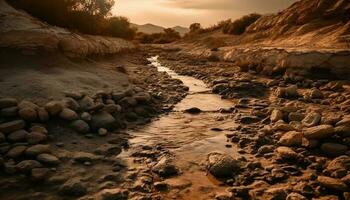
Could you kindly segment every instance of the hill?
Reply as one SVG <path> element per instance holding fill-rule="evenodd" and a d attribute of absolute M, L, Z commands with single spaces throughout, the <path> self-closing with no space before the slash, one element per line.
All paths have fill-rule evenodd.
<path fill-rule="evenodd" d="M 147 24 L 141 25 L 136 24 L 132 24 L 132 28 L 133 27 L 137 28 L 139 32 L 141 32 L 149 34 L 157 33 L 164 32 L 162 31 L 166 28 L 161 26 L 160 26 L 148 23 Z M 189 30 L 188 28 L 179 26 L 176 26 L 171 28 L 175 29 L 174 30 L 180 33 L 180 35 L 185 35 Z"/>
<path fill-rule="evenodd" d="M 302 0 L 293 4 L 288 8 L 276 14 L 264 15 L 254 23 L 248 26 L 244 34 L 240 35 L 230 35 L 222 34 L 221 30 L 212 31 L 198 35 L 191 39 L 206 45 L 210 45 L 215 42 L 215 47 L 220 46 L 234 46 L 241 45 L 273 47 L 292 47 L 334 49 L 348 49 L 350 46 L 350 1 L 346 0 L 334 0 L 330 1 L 322 0 Z"/>

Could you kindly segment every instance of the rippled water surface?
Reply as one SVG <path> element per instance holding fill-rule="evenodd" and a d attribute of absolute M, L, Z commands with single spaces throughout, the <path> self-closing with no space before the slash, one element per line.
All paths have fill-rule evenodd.
<path fill-rule="evenodd" d="M 210 90 L 203 81 L 191 77 L 178 75 L 170 69 L 161 65 L 157 57 L 148 58 L 154 67 L 157 67 L 158 71 L 166 72 L 171 76 L 182 81 L 185 85 L 189 87 L 189 95 L 176 105 L 173 111 L 165 115 L 143 127 L 129 132 L 133 137 L 130 141 L 131 146 L 144 145 L 161 145 L 171 150 L 176 156 L 175 164 L 181 169 L 181 175 L 167 180 L 176 184 L 190 183 L 187 189 L 187 192 L 182 199 L 209 199 L 208 192 L 215 191 L 220 191 L 225 188 L 219 186 L 219 182 L 206 175 L 205 171 L 202 170 L 201 164 L 209 152 L 216 151 L 220 151 L 225 152 L 234 156 L 237 155 L 235 148 L 225 148 L 226 138 L 225 134 L 230 132 L 236 125 L 228 114 L 222 114 L 217 111 L 221 108 L 229 108 L 233 106 L 233 102 L 222 99 L 217 95 L 211 93 Z M 197 107 L 204 111 L 199 114 L 193 115 L 183 112 L 185 110 L 192 107 Z M 212 128 L 217 128 L 215 132 Z M 223 131 L 216 131 L 220 129 Z"/>

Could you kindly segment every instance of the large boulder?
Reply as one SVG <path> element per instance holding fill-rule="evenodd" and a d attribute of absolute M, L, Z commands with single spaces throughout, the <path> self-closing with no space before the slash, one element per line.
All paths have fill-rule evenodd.
<path fill-rule="evenodd" d="M 240 162 L 234 159 L 230 156 L 226 154 L 219 152 L 212 152 L 208 154 L 206 166 L 208 171 L 214 176 L 218 178 L 229 178 L 236 174 L 240 169 Z"/>
<path fill-rule="evenodd" d="M 112 115 L 107 112 L 103 111 L 101 111 L 92 115 L 92 118 L 90 122 L 91 127 L 93 130 L 97 130 L 100 128 L 105 128 L 110 130 L 110 129 L 114 128 L 116 120 Z"/>
<path fill-rule="evenodd" d="M 334 130 L 333 126 L 329 125 L 320 125 L 318 126 L 317 126 L 305 129 L 303 132 L 305 138 L 310 139 L 322 139 L 327 138 L 333 135 L 334 131 Z"/>

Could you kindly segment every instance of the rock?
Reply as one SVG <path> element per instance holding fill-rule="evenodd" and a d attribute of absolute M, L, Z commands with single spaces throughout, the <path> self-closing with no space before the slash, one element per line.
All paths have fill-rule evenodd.
<path fill-rule="evenodd" d="M 6 157 L 15 159 L 18 158 L 23 155 L 25 151 L 27 148 L 27 146 L 16 146 L 12 148 L 7 152 Z"/>
<path fill-rule="evenodd" d="M 36 125 L 32 126 L 29 130 L 32 132 L 37 132 L 47 135 L 48 133 L 47 129 L 43 126 L 41 125 Z"/>
<path fill-rule="evenodd" d="M 196 107 L 191 107 L 193 108 L 186 109 L 185 112 L 187 113 L 194 114 L 198 114 L 202 112 L 201 109 L 200 109 Z"/>
<path fill-rule="evenodd" d="M 283 116 L 283 112 L 279 110 L 275 109 L 274 109 L 271 114 L 270 118 L 271 122 L 278 122 L 276 121 L 282 120 Z"/>
<path fill-rule="evenodd" d="M 323 143 L 321 146 L 322 151 L 326 154 L 326 155 L 335 157 L 336 156 L 344 155 L 348 149 L 349 148 L 345 145 L 334 143 Z"/>
<path fill-rule="evenodd" d="M 290 86 L 286 88 L 277 88 L 276 92 L 275 92 L 277 97 L 284 98 L 295 98 L 300 96 L 297 90 L 298 89 L 296 85 L 291 85 L 293 86 Z"/>
<path fill-rule="evenodd" d="M 350 156 L 342 155 L 344 156 L 340 156 L 334 159 L 327 165 L 326 170 L 330 173 L 337 171 L 342 170 L 350 171 Z"/>
<path fill-rule="evenodd" d="M 0 101 L 0 109 L 5 108 L 16 106 L 17 106 L 18 101 L 14 98 L 1 98 Z"/>
<path fill-rule="evenodd" d="M 90 124 L 92 129 L 97 130 L 100 128 L 105 128 L 109 130 L 113 128 L 114 124 L 116 121 L 114 117 L 110 114 L 104 111 L 100 111 L 102 112 L 98 112 L 92 115 L 92 118 Z"/>
<path fill-rule="evenodd" d="M 222 192 L 217 194 L 216 193 L 215 198 L 217 200 L 232 200 L 233 198 L 233 197 L 232 193 L 226 192 Z"/>
<path fill-rule="evenodd" d="M 163 177 L 167 177 L 169 176 L 176 175 L 178 174 L 178 170 L 175 165 L 173 165 L 170 159 L 165 156 L 163 156 L 158 162 L 157 164 L 152 167 L 152 171 L 158 174 Z"/>
<path fill-rule="evenodd" d="M 122 151 L 121 147 L 118 145 L 106 144 L 104 144 L 100 146 L 95 150 L 94 149 L 94 153 L 98 155 L 109 156 L 115 156 L 121 153 Z"/>
<path fill-rule="evenodd" d="M 11 133 L 7 136 L 7 140 L 10 142 L 21 142 L 25 141 L 27 136 L 29 133 L 27 131 L 23 130 L 19 130 Z"/>
<path fill-rule="evenodd" d="M 0 116 L 5 117 L 16 117 L 18 113 L 18 107 L 11 107 L 7 108 L 4 108 L 0 110 Z"/>
<path fill-rule="evenodd" d="M 63 101 L 64 107 L 68 108 L 74 111 L 78 111 L 80 108 L 80 106 L 77 101 L 72 98 L 71 98 L 67 97 L 69 98 L 64 98 Z"/>
<path fill-rule="evenodd" d="M 37 156 L 37 160 L 42 163 L 50 165 L 57 165 L 61 162 L 60 161 L 57 157 L 50 154 L 44 153 L 45 154 L 40 154 Z"/>
<path fill-rule="evenodd" d="M 33 146 L 32 146 L 26 149 L 25 154 L 28 156 L 36 156 L 40 154 L 46 153 L 50 153 L 50 146 L 48 145 L 38 144 Z"/>
<path fill-rule="evenodd" d="M 344 118 L 338 122 L 337 121 L 336 126 L 345 126 L 350 127 L 350 117 L 345 117 L 347 118 Z"/>
<path fill-rule="evenodd" d="M 92 118 L 90 114 L 87 112 L 83 112 L 81 115 L 81 119 L 87 122 L 91 121 L 91 117 Z"/>
<path fill-rule="evenodd" d="M 35 168 L 39 168 L 43 166 L 37 161 L 33 160 L 25 160 L 20 162 L 16 165 L 16 169 L 21 172 L 25 173 L 29 172 L 33 169 Z"/>
<path fill-rule="evenodd" d="M 6 141 L 6 138 L 4 134 L 0 132 L 0 144 Z"/>
<path fill-rule="evenodd" d="M 29 144 L 38 144 L 43 142 L 47 140 L 47 136 L 45 134 L 37 132 L 32 132 L 26 135 L 26 139 Z"/>
<path fill-rule="evenodd" d="M 259 122 L 260 120 L 258 117 L 254 116 L 243 116 L 240 118 L 240 122 L 244 124 L 250 124 Z"/>
<path fill-rule="evenodd" d="M 45 106 L 45 108 L 50 115 L 55 116 L 59 114 L 63 109 L 64 107 L 63 108 L 63 103 L 59 101 L 50 101 L 52 102 L 48 102 Z"/>
<path fill-rule="evenodd" d="M 297 112 L 292 112 L 290 113 L 289 113 L 288 117 L 289 121 L 295 121 L 299 122 L 303 120 L 305 117 L 305 115 L 301 113 Z"/>
<path fill-rule="evenodd" d="M 84 97 L 78 102 L 80 106 L 81 109 L 84 110 L 88 110 L 95 105 L 95 104 L 92 98 L 87 96 Z"/>
<path fill-rule="evenodd" d="M 324 96 L 321 90 L 314 88 L 310 91 L 309 92 L 305 92 L 304 97 L 306 99 L 323 99 L 324 97 Z"/>
<path fill-rule="evenodd" d="M 46 110 L 46 109 L 40 107 L 40 108 L 37 109 L 37 112 L 38 118 L 41 122 L 45 122 L 49 120 L 49 114 Z"/>
<path fill-rule="evenodd" d="M 308 114 L 307 114 L 305 118 L 302 120 L 302 124 L 307 127 L 311 127 L 314 126 L 319 125 L 319 124 L 321 120 L 321 115 L 318 113 L 310 113 Z"/>
<path fill-rule="evenodd" d="M 98 129 L 98 134 L 101 136 L 105 136 L 109 133 L 108 132 L 105 128 L 102 128 Z"/>
<path fill-rule="evenodd" d="M 290 148 L 288 147 L 278 147 L 276 150 L 276 151 L 281 158 L 288 159 L 294 159 L 298 158 L 298 154 Z"/>
<path fill-rule="evenodd" d="M 261 155 L 263 155 L 268 153 L 272 153 L 274 151 L 275 147 L 272 145 L 263 145 L 265 146 L 261 146 L 258 150 L 258 154 Z"/>
<path fill-rule="evenodd" d="M 350 185 L 350 174 L 349 174 L 345 176 L 341 179 L 345 184 Z"/>
<path fill-rule="evenodd" d="M 335 124 L 338 123 L 341 119 L 341 115 L 339 114 L 331 113 L 327 113 L 329 114 L 325 114 L 322 116 L 321 123 L 322 124 L 333 125 L 337 125 Z"/>
<path fill-rule="evenodd" d="M 158 191 L 164 191 L 168 189 L 168 184 L 164 182 L 156 182 L 153 184 L 155 189 Z"/>
<path fill-rule="evenodd" d="M 75 111 L 68 108 L 65 108 L 60 112 L 59 117 L 65 120 L 71 121 L 76 120 L 79 118 L 77 113 Z"/>
<path fill-rule="evenodd" d="M 302 138 L 302 146 L 310 149 L 315 148 L 318 146 L 319 146 L 319 142 L 318 140 L 310 139 Z"/>
<path fill-rule="evenodd" d="M 79 133 L 83 133 L 84 134 L 89 132 L 90 130 L 89 124 L 82 120 L 75 120 L 77 121 L 73 121 L 70 125 L 71 128 Z"/>
<path fill-rule="evenodd" d="M 294 193 L 290 193 L 287 197 L 286 200 L 307 200 L 307 198 L 300 194 L 296 193 L 292 192 Z"/>
<path fill-rule="evenodd" d="M 22 101 L 18 104 L 18 108 L 21 109 L 27 108 L 31 108 L 36 110 L 38 107 L 37 105 L 29 101 L 24 100 Z"/>
<path fill-rule="evenodd" d="M 136 106 L 138 103 L 135 98 L 131 97 L 126 97 L 122 98 L 122 99 L 118 101 L 118 105 L 119 104 L 124 108 Z"/>
<path fill-rule="evenodd" d="M 295 131 L 290 131 L 286 133 L 280 138 L 280 139 L 278 143 L 281 145 L 286 146 L 301 146 L 302 144 L 302 140 L 303 134 L 299 132 Z"/>
<path fill-rule="evenodd" d="M 17 120 L 13 121 L 0 124 L 0 132 L 5 133 L 5 134 L 13 132 L 24 128 L 26 124 L 24 120 Z"/>
<path fill-rule="evenodd" d="M 112 104 L 107 104 L 109 105 L 105 105 L 103 109 L 103 111 L 105 111 L 111 114 L 117 113 L 121 112 L 122 108 L 120 105 Z"/>
<path fill-rule="evenodd" d="M 303 132 L 304 137 L 308 139 L 324 139 L 329 137 L 333 135 L 334 131 L 334 130 L 333 126 L 329 125 L 320 125 L 318 126 L 317 126 L 305 129 Z"/>
<path fill-rule="evenodd" d="M 79 180 L 71 179 L 66 182 L 60 187 L 59 192 L 64 195 L 76 197 L 79 197 L 84 195 L 87 193 L 87 189 L 85 185 L 81 182 Z"/>
<path fill-rule="evenodd" d="M 96 200 L 127 200 L 128 198 L 129 192 L 126 190 L 121 189 L 117 188 L 113 188 L 115 189 L 105 189 L 98 193 Z"/>
<path fill-rule="evenodd" d="M 332 178 L 330 177 L 322 176 L 318 176 L 317 180 L 320 184 L 321 185 L 329 189 L 339 191 L 349 191 L 349 187 L 342 181 L 339 179 Z"/>
<path fill-rule="evenodd" d="M 278 131 L 294 131 L 295 129 L 292 125 L 284 123 L 283 123 L 279 121 L 280 122 L 278 122 L 273 126 L 273 130 Z"/>
<path fill-rule="evenodd" d="M 144 92 L 140 92 L 134 95 L 135 100 L 139 103 L 147 103 L 151 101 L 151 95 L 148 93 Z"/>
<path fill-rule="evenodd" d="M 31 170 L 31 179 L 34 181 L 42 181 L 48 178 L 48 175 L 50 171 L 48 168 L 35 168 Z"/>
<path fill-rule="evenodd" d="M 240 169 L 240 165 L 238 161 L 234 159 L 230 156 L 219 152 L 212 152 L 208 154 L 207 159 L 206 167 L 209 172 L 214 176 L 218 178 L 226 178 L 231 177 L 237 173 Z"/>
<path fill-rule="evenodd" d="M 21 118 L 27 121 L 35 121 L 37 118 L 37 113 L 35 109 L 29 108 L 23 108 L 19 110 L 19 113 L 18 113 Z"/>
<path fill-rule="evenodd" d="M 99 158 L 95 155 L 87 152 L 75 152 L 73 157 L 75 161 L 83 163 L 86 162 L 92 162 L 97 160 Z"/>
<path fill-rule="evenodd" d="M 125 97 L 127 95 L 125 93 L 121 92 L 113 92 L 112 95 L 112 97 L 114 101 L 118 101 Z"/>

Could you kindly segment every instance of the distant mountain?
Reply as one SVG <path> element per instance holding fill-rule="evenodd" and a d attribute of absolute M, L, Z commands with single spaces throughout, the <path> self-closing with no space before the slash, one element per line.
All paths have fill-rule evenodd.
<path fill-rule="evenodd" d="M 139 32 L 148 33 L 146 34 L 158 33 L 163 32 L 163 31 L 165 28 L 161 26 L 156 25 L 148 23 L 143 25 L 133 24 L 132 22 L 131 26 L 137 28 Z M 180 35 L 184 35 L 185 33 L 189 32 L 189 29 L 185 27 L 177 26 L 176 26 L 172 28 L 174 29 L 174 30 L 180 33 Z"/>

